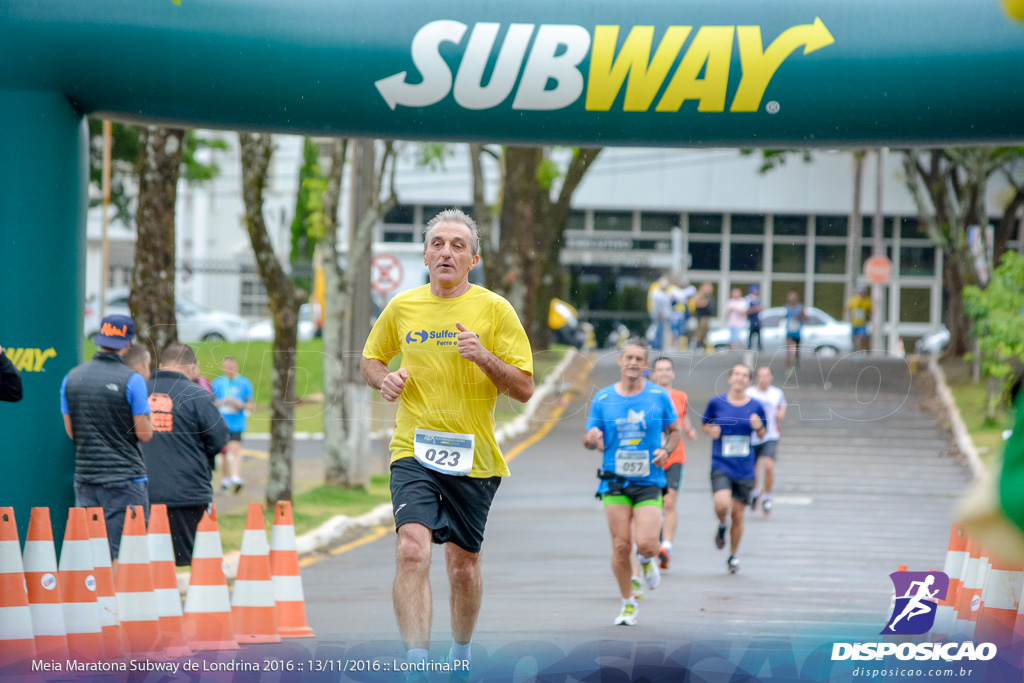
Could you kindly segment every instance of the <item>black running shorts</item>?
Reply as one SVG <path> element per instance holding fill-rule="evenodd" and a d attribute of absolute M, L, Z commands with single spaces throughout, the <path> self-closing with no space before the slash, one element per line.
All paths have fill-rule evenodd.
<path fill-rule="evenodd" d="M 775 461 L 778 441 L 774 440 L 769 440 L 760 444 L 754 445 L 755 459 L 759 459 L 763 457 L 768 457 Z"/>
<path fill-rule="evenodd" d="M 424 467 L 411 457 L 404 457 L 392 463 L 390 484 L 396 529 L 407 523 L 419 523 L 432 530 L 432 541 L 437 544 L 452 542 L 468 552 L 476 553 L 480 551 L 489 510 L 502 477 L 478 478 L 442 474 Z"/>
<path fill-rule="evenodd" d="M 750 495 L 755 483 L 755 479 L 732 479 L 726 474 L 718 470 L 711 470 L 711 481 L 713 493 L 722 490 L 731 490 L 734 502 L 739 502 L 744 505 L 748 505 L 750 501 Z"/>
<path fill-rule="evenodd" d="M 684 467 L 683 463 L 674 463 L 665 468 L 666 482 L 666 489 L 680 490 L 683 481 Z"/>

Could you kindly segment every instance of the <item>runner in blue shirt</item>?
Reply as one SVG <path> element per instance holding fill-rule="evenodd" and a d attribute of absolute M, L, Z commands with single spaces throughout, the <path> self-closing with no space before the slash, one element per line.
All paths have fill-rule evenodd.
<path fill-rule="evenodd" d="M 725 546 L 726 516 L 731 510 L 730 555 L 726 563 L 731 574 L 739 570 L 738 548 L 743 531 L 744 514 L 755 480 L 755 454 L 751 444 L 751 435 L 756 434 L 760 439 L 765 436 L 766 414 L 761 404 L 746 395 L 745 390 L 750 385 L 751 373 L 746 365 L 736 364 L 730 371 L 728 378 L 729 392 L 712 398 L 702 419 L 702 429 L 712 440 L 711 480 L 715 513 L 720 522 L 715 536 L 716 548 L 721 549 Z"/>
<path fill-rule="evenodd" d="M 247 417 L 253 409 L 253 385 L 249 379 L 238 374 L 238 363 L 232 356 L 226 356 L 221 363 L 224 374 L 213 381 L 212 386 L 217 405 L 228 426 L 230 434 L 225 453 L 222 483 L 222 490 L 233 488 L 235 494 L 239 493 L 243 486 L 241 475 L 241 439 L 247 425 Z"/>
<path fill-rule="evenodd" d="M 662 513 L 661 498 L 666 482 L 663 468 L 679 441 L 681 432 L 677 413 L 666 390 L 644 379 L 642 374 L 647 365 L 647 348 L 642 341 L 634 338 L 626 342 L 618 356 L 621 373 L 620 381 L 598 391 L 592 402 L 583 442 L 585 448 L 604 452 L 597 495 L 603 501 L 613 545 L 612 566 L 623 601 L 622 609 L 614 625 L 636 625 L 637 608 L 631 581 L 630 555 L 634 541 L 644 580 L 650 589 L 656 588 L 660 581 L 657 559 Z M 668 434 L 663 445 L 662 434 Z"/>
<path fill-rule="evenodd" d="M 803 304 L 799 300 L 799 295 L 794 291 L 790 291 L 787 296 L 785 319 L 787 354 L 787 377 L 800 368 L 799 349 L 802 327 L 806 320 L 806 315 Z"/>

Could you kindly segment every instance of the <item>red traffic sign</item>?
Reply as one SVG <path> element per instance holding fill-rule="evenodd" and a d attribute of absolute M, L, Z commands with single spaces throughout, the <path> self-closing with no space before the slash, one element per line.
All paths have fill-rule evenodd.
<path fill-rule="evenodd" d="M 892 263 L 890 259 L 882 255 L 875 255 L 866 260 L 864 267 L 864 272 L 869 281 L 876 284 L 883 284 L 888 281 L 892 273 Z"/>
<path fill-rule="evenodd" d="M 380 254 L 373 257 L 371 264 L 372 270 L 372 277 L 371 286 L 374 291 L 384 294 L 391 294 L 398 290 L 404 277 L 404 271 L 401 263 L 398 258 L 391 254 Z"/>

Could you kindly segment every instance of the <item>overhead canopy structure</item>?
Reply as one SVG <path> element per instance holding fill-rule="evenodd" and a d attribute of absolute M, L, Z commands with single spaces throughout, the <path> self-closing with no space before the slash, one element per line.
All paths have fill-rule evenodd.
<path fill-rule="evenodd" d="M 61 378 L 81 357 L 87 151 L 83 115 L 137 122 L 324 135 L 533 144 L 664 146 L 841 147 L 1007 143 L 1024 137 L 1024 27 L 1005 17 L 996 0 L 788 0 L 586 1 L 562 2 L 475 0 L 357 3 L 338 0 L 93 0 L 6 2 L 0 12 L 0 289 L 4 300 L 0 344 L 21 350 L 26 400 L 0 408 L 0 428 L 6 440 L 0 505 L 14 504 L 23 530 L 30 505 L 50 505 L 57 520 L 71 499 L 72 446 L 62 432 L 57 397 Z"/>

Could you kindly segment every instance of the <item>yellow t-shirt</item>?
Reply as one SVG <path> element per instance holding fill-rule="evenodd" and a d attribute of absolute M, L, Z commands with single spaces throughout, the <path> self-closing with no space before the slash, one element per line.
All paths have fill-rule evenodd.
<path fill-rule="evenodd" d="M 461 357 L 457 349 L 457 322 L 480 336 L 482 345 L 504 362 L 532 375 L 533 367 L 531 347 L 516 312 L 504 298 L 482 287 L 473 286 L 462 296 L 450 299 L 433 296 L 429 284 L 401 293 L 391 300 L 374 325 L 363 350 L 363 357 L 388 363 L 401 351 L 401 367 L 408 369 L 409 376 L 400 399 L 395 434 L 390 443 L 391 461 L 413 455 L 414 429 L 422 429 L 475 435 L 475 455 L 471 477 L 509 476 L 509 471 L 494 435 L 494 409 L 498 392 L 494 385 L 476 364 Z"/>
<path fill-rule="evenodd" d="M 856 327 L 866 325 L 872 308 L 871 298 L 867 297 L 863 297 L 858 294 L 852 297 L 849 301 L 847 306 L 850 312 L 851 324 Z"/>

